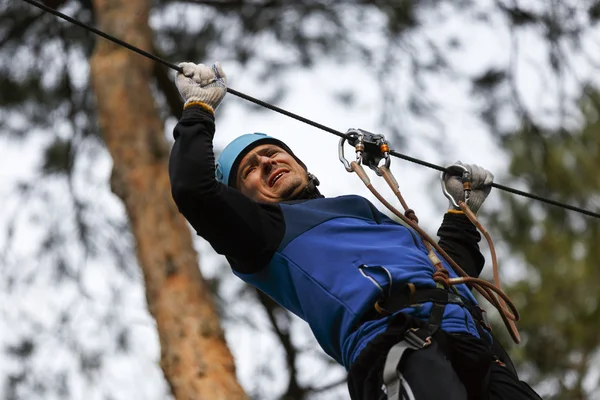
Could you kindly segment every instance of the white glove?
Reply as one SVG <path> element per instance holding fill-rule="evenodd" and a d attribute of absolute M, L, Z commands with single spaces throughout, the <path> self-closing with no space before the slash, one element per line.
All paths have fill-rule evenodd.
<path fill-rule="evenodd" d="M 494 177 L 492 173 L 480 166 L 472 164 L 463 164 L 459 161 L 452 165 L 457 165 L 466 167 L 470 174 L 471 184 L 471 193 L 467 204 L 472 211 L 476 214 L 491 191 Z M 465 201 L 465 195 L 460 173 L 462 172 L 462 168 L 450 168 L 453 166 L 448 166 L 452 171 L 456 171 L 459 175 L 450 173 L 446 173 L 445 183 L 447 192 L 455 201 L 458 205 L 459 200 Z M 449 209 L 460 209 L 455 206 L 452 200 L 449 199 Z"/>
<path fill-rule="evenodd" d="M 221 67 L 220 63 L 216 62 L 210 67 L 200 64 L 185 62 L 178 65 L 183 69 L 183 73 L 177 73 L 176 80 L 176 85 L 185 103 L 184 107 L 192 103 L 201 103 L 209 107 L 213 112 L 219 105 L 227 92 L 227 78 Z"/>

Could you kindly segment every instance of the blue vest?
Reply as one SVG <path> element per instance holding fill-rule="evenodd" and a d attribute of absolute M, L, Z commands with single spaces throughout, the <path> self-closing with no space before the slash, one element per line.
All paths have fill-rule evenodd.
<path fill-rule="evenodd" d="M 240 278 L 263 291 L 281 305 L 307 322 L 323 350 L 347 369 L 370 340 L 385 330 L 388 318 L 366 322 L 357 329 L 356 325 L 382 294 L 380 289 L 371 279 L 375 280 L 386 291 L 410 282 L 419 287 L 436 287 L 432 277 L 435 269 L 427 256 L 427 251 L 416 232 L 410 228 L 396 222 L 377 210 L 368 200 L 359 196 L 352 195 L 311 200 L 294 204 L 281 204 L 286 227 L 284 237 L 267 267 L 254 274 L 237 274 Z M 441 329 L 450 332 L 470 333 L 480 337 L 469 311 L 457 305 L 449 304 L 445 309 Z M 432 303 L 401 310 L 423 320 L 428 318 Z M 465 285 L 457 285 L 460 294 L 476 304 L 476 300 Z M 444 262 L 452 277 L 457 275 Z"/>

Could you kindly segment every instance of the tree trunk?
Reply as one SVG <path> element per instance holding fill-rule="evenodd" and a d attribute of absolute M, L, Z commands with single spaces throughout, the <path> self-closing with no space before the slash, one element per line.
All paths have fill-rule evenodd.
<path fill-rule="evenodd" d="M 156 318 L 161 347 L 161 367 L 176 399 L 180 400 L 201 399 L 247 399 L 236 379 L 233 359 L 227 347 L 214 304 L 199 271 L 196 254 L 188 227 L 171 198 L 167 167 L 169 148 L 151 91 L 152 61 L 103 39 L 98 40 L 91 62 L 91 77 L 96 96 L 99 122 L 102 134 L 113 160 L 112 189 L 124 202 L 136 244 L 137 257 L 145 279 L 146 297 L 150 312 Z M 93 0 L 99 29 L 122 39 L 142 49 L 152 49 L 152 34 L 148 24 L 149 4 L 148 0 Z"/>

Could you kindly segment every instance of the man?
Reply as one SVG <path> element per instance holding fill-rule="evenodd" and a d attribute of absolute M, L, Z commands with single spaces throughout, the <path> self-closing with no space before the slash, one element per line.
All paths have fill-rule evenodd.
<path fill-rule="evenodd" d="M 185 102 L 183 116 L 174 130 L 175 143 L 171 154 L 170 171 L 173 197 L 180 210 L 200 236 L 204 237 L 217 252 L 226 256 L 235 274 L 264 292 L 308 323 L 323 350 L 349 371 L 348 386 L 353 399 L 502 399 L 538 398 L 525 383 L 520 383 L 505 354 L 492 353 L 492 337 L 485 329 L 473 295 L 465 285 L 456 285 L 456 292 L 437 288 L 432 276 L 435 270 L 419 237 L 413 230 L 390 219 L 364 198 L 355 195 L 326 198 L 318 191 L 319 182 L 283 142 L 262 134 L 247 134 L 238 138 L 225 148 L 215 166 L 212 143 L 215 130 L 214 112 L 226 94 L 226 76 L 218 63 L 211 67 L 182 62 L 183 73 L 177 75 L 176 84 Z M 439 231 L 440 245 L 470 276 L 479 276 L 484 261 L 477 244 L 480 238 L 475 228 L 460 211 L 451 209 L 445 216 Z M 468 166 L 472 176 L 471 208 L 476 213 L 491 189 L 493 175 L 481 167 Z M 447 188 L 456 199 L 462 198 L 463 186 L 456 177 L 448 177 Z M 392 346 L 411 342 L 410 348 L 394 360 Z"/>

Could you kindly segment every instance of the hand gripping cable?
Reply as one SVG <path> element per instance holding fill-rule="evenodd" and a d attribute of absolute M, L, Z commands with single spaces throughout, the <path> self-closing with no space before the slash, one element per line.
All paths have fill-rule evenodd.
<path fill-rule="evenodd" d="M 391 162 L 389 145 L 383 136 L 375 134 L 359 129 L 350 129 L 340 141 L 338 150 L 339 158 L 347 171 L 356 173 L 368 189 L 382 204 L 419 234 L 428 252 L 428 257 L 437 271 L 433 275 L 433 281 L 447 289 L 457 284 L 469 284 L 497 309 L 507 329 L 515 343 L 520 343 L 520 336 L 515 322 L 519 320 L 519 313 L 512 301 L 501 289 L 496 253 L 491 237 L 467 205 L 471 189 L 467 168 L 457 165 L 452 167 L 463 168 L 462 179 L 465 195 L 465 201 L 456 202 L 445 188 L 444 179 L 453 168 L 443 171 L 441 175 L 443 192 L 456 206 L 460 208 L 486 239 L 491 251 L 494 284 L 481 278 L 470 277 L 418 224 L 418 219 L 414 211 L 410 209 L 400 192 L 398 183 L 389 168 Z M 362 164 L 366 165 L 385 180 L 401 204 L 405 212 L 401 212 L 385 199 L 373 186 Z M 356 159 L 350 162 L 344 156 L 344 145 L 346 141 L 356 149 Z M 459 277 L 451 278 L 449 272 L 442 264 L 435 251 L 445 259 Z"/>

